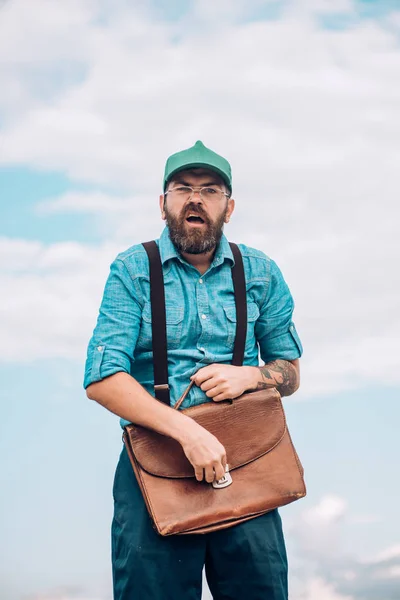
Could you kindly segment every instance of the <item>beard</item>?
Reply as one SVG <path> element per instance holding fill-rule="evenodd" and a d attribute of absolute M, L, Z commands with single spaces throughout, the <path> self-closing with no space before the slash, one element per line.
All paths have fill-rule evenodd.
<path fill-rule="evenodd" d="M 170 238 L 176 248 L 180 253 L 195 254 L 200 254 L 207 253 L 216 248 L 222 236 L 225 217 L 228 209 L 227 205 L 215 222 L 211 221 L 201 205 L 192 202 L 183 208 L 180 214 L 176 216 L 169 212 L 166 203 L 164 208 L 167 224 L 169 228 L 169 232 Z M 186 218 L 189 213 L 193 213 L 202 218 L 204 222 L 203 228 L 191 228 L 187 225 Z"/>

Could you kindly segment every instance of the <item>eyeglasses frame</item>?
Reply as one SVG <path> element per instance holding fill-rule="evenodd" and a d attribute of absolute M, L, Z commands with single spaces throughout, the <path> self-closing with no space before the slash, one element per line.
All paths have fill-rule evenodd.
<path fill-rule="evenodd" d="M 186 188 L 190 188 L 192 191 L 188 198 L 185 200 L 189 201 L 192 200 L 193 197 L 196 192 L 198 192 L 200 197 L 202 200 L 208 202 L 203 197 L 201 193 L 202 190 L 213 186 L 207 185 L 209 186 L 207 186 L 194 186 L 182 185 L 170 189 L 164 192 L 165 197 L 168 193 L 172 192 L 177 189 L 184 187 Z M 230 194 L 226 193 L 222 189 L 218 188 L 218 189 L 221 193 L 223 195 L 228 198 L 230 198 Z"/>

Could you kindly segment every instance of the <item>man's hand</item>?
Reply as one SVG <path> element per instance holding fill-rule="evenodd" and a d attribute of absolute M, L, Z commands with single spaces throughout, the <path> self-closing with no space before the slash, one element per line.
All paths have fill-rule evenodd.
<path fill-rule="evenodd" d="M 185 439 L 180 442 L 185 454 L 195 471 L 196 480 L 201 481 L 204 479 L 209 483 L 222 478 L 225 473 L 225 466 L 227 461 L 225 448 L 214 435 L 196 423 L 193 422 L 194 427 L 185 428 Z"/>
<path fill-rule="evenodd" d="M 223 400 L 236 398 L 248 390 L 256 387 L 259 374 L 258 370 L 253 367 L 216 364 L 212 364 L 200 369 L 191 378 L 197 386 L 201 388 L 206 394 L 210 398 L 214 401 L 218 402 Z"/>

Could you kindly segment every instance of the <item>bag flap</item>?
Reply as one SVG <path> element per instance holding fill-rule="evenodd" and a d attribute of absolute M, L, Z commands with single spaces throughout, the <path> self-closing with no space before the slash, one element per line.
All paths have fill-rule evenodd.
<path fill-rule="evenodd" d="M 230 471 L 256 459 L 270 451 L 282 440 L 286 430 L 286 421 L 279 393 L 275 388 L 244 394 L 234 401 L 209 402 L 187 409 L 183 412 L 209 431 L 225 446 Z M 172 478 L 194 477 L 194 469 L 186 457 L 180 444 L 175 440 L 140 426 L 130 425 L 125 428 L 125 440 L 130 446 L 137 461 L 144 470 L 156 476 Z"/>

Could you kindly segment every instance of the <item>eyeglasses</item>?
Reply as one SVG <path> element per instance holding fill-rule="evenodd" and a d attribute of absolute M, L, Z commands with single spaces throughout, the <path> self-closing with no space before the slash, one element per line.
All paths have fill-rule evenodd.
<path fill-rule="evenodd" d="M 196 192 L 198 192 L 202 200 L 208 202 L 221 200 L 223 196 L 229 197 L 229 195 L 222 190 L 216 186 L 197 187 L 183 186 L 178 186 L 166 191 L 164 195 L 170 194 L 172 197 L 179 198 L 183 200 L 189 200 L 193 197 Z"/>

